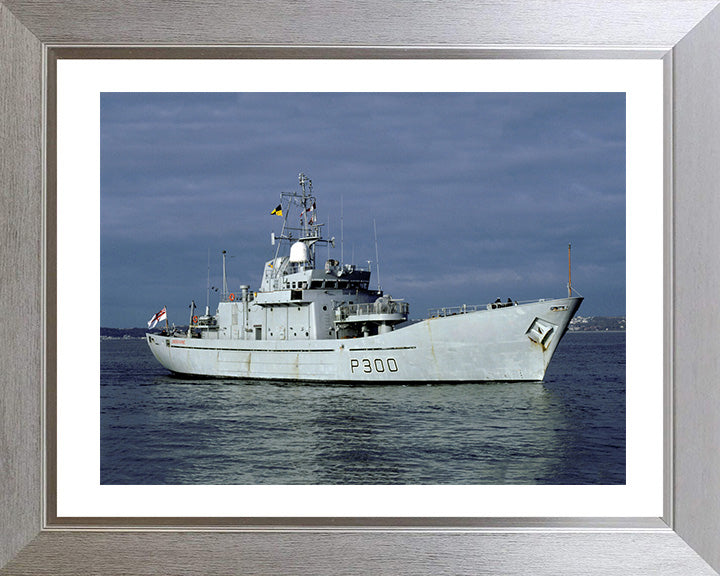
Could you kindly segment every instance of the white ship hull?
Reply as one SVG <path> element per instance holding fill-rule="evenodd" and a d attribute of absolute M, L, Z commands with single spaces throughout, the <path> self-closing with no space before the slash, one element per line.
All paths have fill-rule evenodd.
<path fill-rule="evenodd" d="M 197 377 L 208 377 L 326 382 L 396 383 L 411 382 L 541 381 L 557 346 L 583 299 L 574 297 L 533 302 L 427 319 L 386 333 L 365 337 L 343 339 L 293 340 L 257 340 L 222 338 L 212 339 L 147 334 L 147 340 L 151 350 L 159 362 L 174 373 Z"/>

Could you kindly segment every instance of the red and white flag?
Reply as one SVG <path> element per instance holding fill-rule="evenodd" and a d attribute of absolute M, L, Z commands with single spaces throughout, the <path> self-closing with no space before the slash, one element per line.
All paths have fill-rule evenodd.
<path fill-rule="evenodd" d="M 301 210 L 300 215 L 301 221 L 303 216 L 303 215 L 309 212 L 314 213 L 315 209 L 316 211 L 316 205 L 314 201 L 313 204 L 305 209 L 306 210 Z M 312 223 L 313 215 L 314 214 L 311 214 L 309 223 Z"/>
<path fill-rule="evenodd" d="M 155 314 L 148 322 L 148 327 L 152 330 L 158 322 L 166 319 L 166 307 L 163 307 L 163 309 Z"/>

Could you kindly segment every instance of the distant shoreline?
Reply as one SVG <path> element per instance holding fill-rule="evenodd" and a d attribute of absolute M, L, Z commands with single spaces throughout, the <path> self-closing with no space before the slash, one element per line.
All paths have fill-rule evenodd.
<path fill-rule="evenodd" d="M 623 316 L 592 316 L 584 317 L 579 315 L 572 319 L 568 328 L 568 332 L 608 332 L 612 331 L 619 332 L 626 332 L 626 318 Z"/>
<path fill-rule="evenodd" d="M 609 333 L 626 333 L 626 330 L 622 329 L 623 330 L 616 330 L 604 329 L 602 330 L 598 329 L 596 330 L 568 330 L 568 333 L 575 334 L 586 334 Z"/>

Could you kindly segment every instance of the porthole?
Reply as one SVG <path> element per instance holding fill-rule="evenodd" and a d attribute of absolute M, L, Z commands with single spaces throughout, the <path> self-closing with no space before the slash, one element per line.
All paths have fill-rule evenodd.
<path fill-rule="evenodd" d="M 327 306 L 325 304 L 323 307 L 323 311 L 326 311 L 327 310 Z"/>

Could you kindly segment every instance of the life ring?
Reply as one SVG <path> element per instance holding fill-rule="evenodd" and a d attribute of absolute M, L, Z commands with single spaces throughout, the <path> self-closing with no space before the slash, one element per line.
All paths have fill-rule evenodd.
<path fill-rule="evenodd" d="M 235 299 L 235 295 L 234 293 L 230 293 L 229 295 L 229 299 L 230 301 L 234 301 Z"/>
<path fill-rule="evenodd" d="M 196 315 L 194 316 L 193 317 L 193 323 L 196 324 L 197 324 L 198 320 L 198 316 Z"/>

